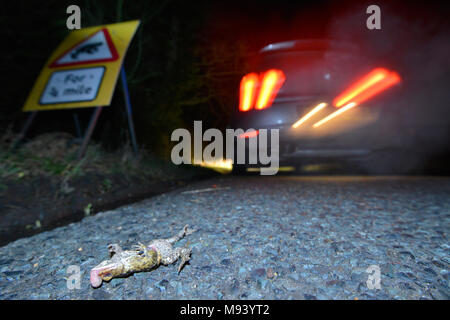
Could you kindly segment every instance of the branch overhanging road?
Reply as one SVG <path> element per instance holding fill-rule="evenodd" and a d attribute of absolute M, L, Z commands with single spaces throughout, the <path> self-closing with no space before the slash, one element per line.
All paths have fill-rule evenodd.
<path fill-rule="evenodd" d="M 0 299 L 374 299 L 449 299 L 450 244 L 448 240 L 450 227 L 450 179 L 419 177 L 311 177 L 279 176 L 275 177 L 224 177 L 201 182 L 137 203 L 87 217 L 83 221 L 13 242 L 0 248 Z M 107 244 L 119 243 L 125 248 L 157 238 L 166 238 L 187 224 L 199 230 L 180 242 L 180 246 L 188 245 L 192 250 L 191 262 L 178 274 L 176 265 L 162 266 L 150 272 L 137 273 L 126 278 L 113 279 L 94 290 L 89 283 L 89 271 L 108 256 Z M 80 289 L 68 289 L 68 269 L 72 264 L 80 268 Z M 380 269 L 380 289 L 370 288 L 370 274 L 366 269 L 374 265 Z"/>

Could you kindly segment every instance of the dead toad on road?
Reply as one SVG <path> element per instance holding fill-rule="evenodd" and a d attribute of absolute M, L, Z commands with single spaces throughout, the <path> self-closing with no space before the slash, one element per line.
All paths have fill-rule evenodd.
<path fill-rule="evenodd" d="M 183 229 L 176 235 L 167 239 L 157 239 L 152 241 L 146 246 L 140 243 L 134 246 L 132 250 L 124 250 L 117 244 L 111 244 L 107 247 L 110 253 L 110 259 L 106 260 L 102 262 L 91 270 L 90 277 L 91 285 L 95 288 L 100 287 L 103 281 L 108 281 L 116 277 L 124 277 L 136 272 L 152 270 L 161 264 L 166 265 L 172 264 L 180 258 L 182 258 L 177 271 L 180 272 L 185 263 L 189 261 L 192 249 L 184 247 L 173 248 L 173 244 L 181 239 L 185 236 L 197 231 L 193 229 L 188 229 L 188 225 L 185 225 Z"/>

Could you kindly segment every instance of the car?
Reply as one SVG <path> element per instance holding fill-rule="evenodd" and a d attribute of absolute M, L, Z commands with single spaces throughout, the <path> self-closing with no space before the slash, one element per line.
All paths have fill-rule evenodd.
<path fill-rule="evenodd" d="M 310 164 L 338 162 L 373 173 L 392 171 L 399 173 L 415 165 L 402 136 L 402 128 L 399 124 L 399 114 L 396 110 L 395 100 L 401 89 L 401 75 L 390 66 L 377 64 L 364 56 L 356 44 L 326 39 L 304 39 L 269 44 L 261 49 L 251 63 L 251 71 L 242 77 L 239 90 L 238 106 L 233 113 L 228 128 L 248 130 L 279 129 L 279 152 L 280 166 L 293 166 L 297 168 Z M 262 165 L 249 165 L 248 160 L 248 142 L 246 148 L 246 164 L 237 164 L 235 151 L 233 171 L 239 173 L 244 172 L 253 167 L 258 168 Z M 236 139 L 248 139 L 244 134 Z"/>

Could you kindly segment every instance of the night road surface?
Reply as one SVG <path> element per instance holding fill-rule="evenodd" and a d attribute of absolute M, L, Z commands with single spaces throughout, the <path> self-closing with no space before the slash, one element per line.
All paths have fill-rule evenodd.
<path fill-rule="evenodd" d="M 0 299 L 449 299 L 450 244 L 448 240 L 450 227 L 450 179 L 421 177 L 306 177 L 288 176 L 266 177 L 240 177 L 226 176 L 192 184 L 183 188 L 127 206 L 88 217 L 82 221 L 28 238 L 18 240 L 0 248 Z M 133 244 L 171 236 L 180 230 L 185 224 L 198 228 L 197 232 L 180 241 L 178 246 L 188 245 L 193 249 L 191 262 L 177 275 L 177 264 L 162 266 L 151 272 L 139 273 L 127 278 L 113 279 L 96 290 L 91 287 L 89 281 L 89 270 L 108 257 L 107 244 L 117 242 L 128 248 Z M 67 270 L 70 265 L 79 266 L 81 271 L 81 289 L 68 290 L 67 285 Z M 371 275 L 366 271 L 372 265 L 380 268 L 380 290 L 372 287 L 377 285 L 375 280 L 367 281 Z"/>

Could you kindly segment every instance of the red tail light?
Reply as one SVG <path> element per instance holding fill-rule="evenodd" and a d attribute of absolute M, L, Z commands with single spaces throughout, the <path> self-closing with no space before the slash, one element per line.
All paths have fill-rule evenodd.
<path fill-rule="evenodd" d="M 256 94 L 256 90 L 259 82 L 259 76 L 255 73 L 250 73 L 243 77 L 240 84 L 240 96 L 239 111 L 246 111 L 250 110 L 253 106 Z"/>
<path fill-rule="evenodd" d="M 333 100 L 333 104 L 339 109 L 316 123 L 312 126 L 316 128 L 345 112 L 392 86 L 400 82 L 401 80 L 400 76 L 395 72 L 382 68 L 374 69 L 362 78 L 353 84 L 341 94 Z"/>
<path fill-rule="evenodd" d="M 332 101 L 336 107 L 340 107 L 351 102 L 358 104 L 368 99 L 393 85 L 397 83 L 401 80 L 398 74 L 383 68 L 376 68 L 359 80 L 352 85 L 346 90 Z"/>
<path fill-rule="evenodd" d="M 240 85 L 240 92 L 239 111 L 246 111 L 250 110 L 254 107 L 259 110 L 270 107 L 278 92 L 285 80 L 285 75 L 281 70 L 271 69 L 259 76 L 255 73 L 248 74 L 242 78 Z M 256 103 L 255 102 L 257 95 L 258 97 Z"/>
<path fill-rule="evenodd" d="M 252 130 L 254 131 L 246 132 L 245 132 L 239 135 L 238 138 L 242 138 L 240 139 L 247 138 L 252 138 L 258 136 L 259 132 L 259 130 Z"/>
<path fill-rule="evenodd" d="M 272 103 L 278 92 L 285 80 L 285 74 L 280 70 L 272 69 L 265 72 L 263 76 L 262 83 L 257 102 L 255 108 L 258 109 L 263 109 L 269 107 Z"/>

